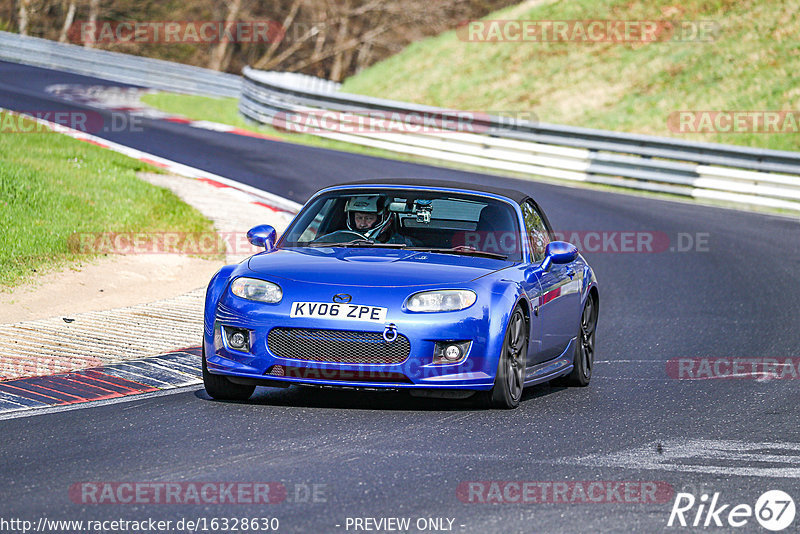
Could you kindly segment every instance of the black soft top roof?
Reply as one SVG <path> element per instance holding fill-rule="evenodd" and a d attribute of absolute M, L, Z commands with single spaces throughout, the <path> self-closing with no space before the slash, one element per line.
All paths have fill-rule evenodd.
<path fill-rule="evenodd" d="M 489 193 L 503 196 L 515 201 L 520 204 L 530 197 L 528 194 L 515 190 L 480 184 L 466 183 L 451 181 L 422 179 L 418 178 L 378 178 L 374 179 L 335 184 L 337 186 L 374 185 L 378 186 L 385 185 L 406 185 L 412 187 L 433 187 Z"/>

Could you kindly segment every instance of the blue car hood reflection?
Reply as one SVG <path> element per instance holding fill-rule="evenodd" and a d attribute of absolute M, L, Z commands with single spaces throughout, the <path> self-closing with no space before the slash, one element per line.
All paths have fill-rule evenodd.
<path fill-rule="evenodd" d="M 374 286 L 387 287 L 425 285 L 457 284 L 470 281 L 513 264 L 513 262 L 483 257 L 376 248 L 327 248 L 289 248 L 255 255 L 249 259 L 248 268 L 256 273 L 270 277 L 278 277 L 299 282 L 347 285 L 352 286 Z"/>

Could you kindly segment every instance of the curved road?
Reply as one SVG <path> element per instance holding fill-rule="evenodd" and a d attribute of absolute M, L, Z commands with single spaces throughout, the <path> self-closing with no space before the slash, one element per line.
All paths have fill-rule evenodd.
<path fill-rule="evenodd" d="M 675 498 L 671 492 L 645 501 L 615 494 L 622 482 L 652 483 L 677 491 L 719 493 L 719 505 L 732 505 L 719 516 L 726 528 L 711 526 L 708 531 L 727 531 L 727 512 L 738 503 L 753 505 L 763 492 L 779 488 L 800 502 L 799 381 L 754 379 L 692 380 L 676 378 L 668 362 L 677 358 L 800 358 L 800 225 L 796 220 L 450 170 L 207 131 L 164 121 L 144 120 L 144 132 L 99 133 L 102 137 L 244 182 L 301 202 L 319 187 L 346 180 L 379 176 L 417 177 L 491 183 L 528 191 L 539 200 L 556 228 L 564 231 L 649 232 L 669 236 L 671 248 L 700 238 L 700 250 L 647 253 L 585 252 L 602 285 L 596 373 L 589 388 L 573 390 L 541 385 L 526 391 L 521 407 L 513 411 L 479 411 L 462 402 L 414 399 L 398 394 L 259 388 L 250 403 L 212 402 L 199 387 L 162 396 L 0 421 L 0 486 L 3 496 L 0 519 L 177 519 L 207 517 L 278 517 L 281 532 L 354 532 L 354 518 L 408 517 L 415 533 L 418 518 L 452 518 L 452 532 L 641 532 L 692 530 L 666 527 Z M 277 504 L 90 504 L 69 493 L 71 485 L 89 481 L 142 482 L 280 482 L 289 494 Z M 119 84 L 0 62 L 0 107 L 22 110 L 73 109 L 79 105 L 55 99 L 43 90 L 53 83 Z M 531 481 L 553 501 L 552 482 L 578 481 L 553 502 L 481 504 L 478 490 L 490 484 L 465 486 L 469 481 Z M 597 502 L 585 502 L 574 488 L 589 488 L 589 481 L 604 482 Z M 753 516 L 738 532 L 764 531 Z M 515 500 L 514 484 L 496 486 L 507 490 L 498 500 Z M 317 484 L 316 500 L 305 491 Z M 694 521 L 697 505 L 685 517 Z M 459 487 L 477 490 L 459 494 Z"/>

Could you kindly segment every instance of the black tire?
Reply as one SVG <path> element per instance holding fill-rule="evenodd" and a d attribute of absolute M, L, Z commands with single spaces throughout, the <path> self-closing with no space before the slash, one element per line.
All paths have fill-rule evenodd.
<path fill-rule="evenodd" d="M 247 400 L 251 396 L 255 389 L 255 385 L 246 385 L 234 384 L 224 376 L 212 374 L 208 371 L 205 353 L 205 343 L 203 343 L 202 358 L 202 371 L 204 386 L 208 395 L 217 400 Z"/>
<path fill-rule="evenodd" d="M 590 294 L 587 299 L 581 316 L 581 320 L 574 355 L 574 366 L 572 372 L 558 382 L 570 386 L 584 387 L 589 385 L 592 374 L 595 350 L 595 335 L 598 313 L 598 308 L 597 303 L 593 296 Z"/>
<path fill-rule="evenodd" d="M 482 392 L 481 399 L 484 404 L 494 408 L 513 409 L 519 405 L 524 385 L 525 372 L 528 343 L 528 335 L 527 322 L 521 307 L 516 307 L 511 315 L 504 339 L 502 352 L 499 359 L 497 371 L 493 388 L 487 392 Z"/>

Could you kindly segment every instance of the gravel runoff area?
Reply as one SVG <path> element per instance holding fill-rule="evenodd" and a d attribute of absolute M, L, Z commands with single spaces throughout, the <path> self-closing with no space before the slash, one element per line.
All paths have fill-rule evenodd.
<path fill-rule="evenodd" d="M 187 293 L 153 302 L 104 310 L 0 324 L 0 380 L 61 373 L 156 355 L 199 345 L 202 331 L 202 312 L 205 289 L 208 279 L 196 280 L 196 288 Z M 271 224 L 281 233 L 294 215 L 253 202 L 252 197 L 235 189 L 210 182 L 171 175 L 142 173 L 139 177 L 156 185 L 168 188 L 213 221 L 218 233 L 226 237 L 226 263 L 240 262 L 252 252 L 240 245 L 247 230 L 258 224 Z M 166 263 L 170 261 L 169 254 L 158 254 Z"/>

